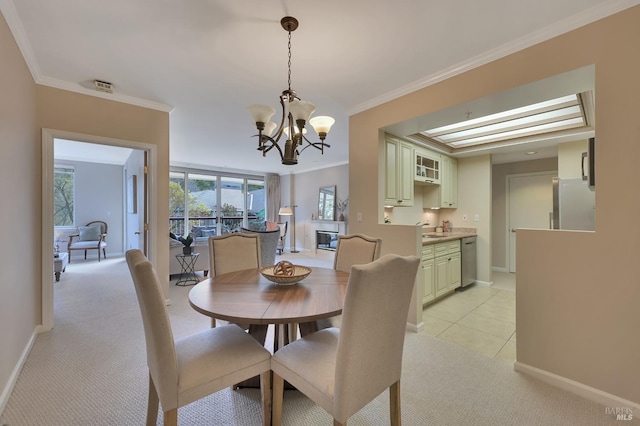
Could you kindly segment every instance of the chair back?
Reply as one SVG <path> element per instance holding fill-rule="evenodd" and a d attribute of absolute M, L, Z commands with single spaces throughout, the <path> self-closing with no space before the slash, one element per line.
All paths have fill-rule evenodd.
<path fill-rule="evenodd" d="M 147 362 L 149 369 L 149 373 L 157 391 L 161 404 L 165 409 L 177 406 L 177 398 L 178 392 L 177 388 L 178 378 L 175 345 L 168 313 L 158 277 L 152 265 L 140 250 L 134 249 L 126 252 L 126 259 L 134 284 L 142 317 L 146 342 Z"/>
<path fill-rule="evenodd" d="M 108 226 L 106 222 L 102 221 L 94 221 L 87 223 L 87 227 L 91 226 L 95 224 L 99 224 L 100 226 L 100 233 L 104 235 L 106 235 L 108 231 Z"/>
<path fill-rule="evenodd" d="M 208 238 L 209 239 L 210 273 L 215 276 L 246 269 L 261 267 L 261 247 L 258 233 L 232 233 Z"/>
<path fill-rule="evenodd" d="M 369 263 L 377 259 L 380 255 L 382 240 L 359 234 L 351 234 L 349 235 L 339 235 L 336 250 L 334 261 L 334 269 L 343 272 L 350 272 L 352 266 L 356 264 L 364 264 Z"/>
<path fill-rule="evenodd" d="M 335 375 L 334 418 L 347 418 L 360 409 L 382 392 L 400 379 L 401 375 L 402 356 L 407 318 L 420 259 L 416 256 L 405 257 L 394 254 L 388 254 L 371 263 L 352 266 L 347 289 L 338 344 Z"/>
<path fill-rule="evenodd" d="M 250 234 L 253 233 L 257 233 L 260 241 L 261 261 L 261 266 L 266 266 L 275 264 L 275 260 L 280 234 L 280 230 L 277 226 L 276 229 L 269 231 L 255 231 L 241 227 L 241 232 Z"/>

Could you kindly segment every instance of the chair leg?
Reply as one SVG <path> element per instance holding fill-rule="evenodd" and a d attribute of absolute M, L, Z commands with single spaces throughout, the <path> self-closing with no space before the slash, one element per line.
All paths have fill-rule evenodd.
<path fill-rule="evenodd" d="M 148 404 L 147 413 L 146 426 L 155 426 L 157 421 L 157 417 L 159 405 L 159 398 L 155 386 L 151 377 L 149 374 Z"/>
<path fill-rule="evenodd" d="M 273 393 L 272 397 L 273 401 L 272 410 L 272 426 L 281 426 L 282 420 L 283 397 L 284 389 L 284 379 L 274 372 L 273 375 Z"/>
<path fill-rule="evenodd" d="M 103 258 L 107 259 L 106 258 L 106 250 L 107 249 L 103 248 Z"/>
<path fill-rule="evenodd" d="M 84 258 L 86 261 L 87 255 L 87 250 L 84 250 Z"/>
<path fill-rule="evenodd" d="M 271 425 L 271 371 L 269 370 L 262 373 L 260 378 L 261 398 L 262 408 L 263 426 L 267 426 Z"/>
<path fill-rule="evenodd" d="M 400 379 L 398 381 L 392 384 L 389 389 L 390 395 L 390 416 L 391 426 L 401 426 L 401 404 L 400 383 Z"/>
<path fill-rule="evenodd" d="M 164 426 L 177 426 L 177 417 L 178 412 L 177 407 L 176 409 L 172 409 L 165 412 L 164 413 Z"/>

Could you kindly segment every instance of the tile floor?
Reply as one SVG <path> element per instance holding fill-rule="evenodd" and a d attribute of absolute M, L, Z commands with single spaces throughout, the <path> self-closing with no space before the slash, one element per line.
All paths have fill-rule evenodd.
<path fill-rule="evenodd" d="M 492 276 L 493 281 L 492 288 L 474 285 L 461 292 L 456 292 L 425 308 L 423 312 L 424 332 L 442 339 L 450 341 L 493 358 L 507 362 L 514 362 L 516 358 L 515 311 L 515 274 L 493 271 Z M 282 255 L 277 256 L 276 261 L 286 260 L 305 265 L 331 268 L 333 264 L 333 253 L 329 252 L 317 254 L 311 253 L 299 253 L 293 254 L 286 252 Z"/>
<path fill-rule="evenodd" d="M 493 358 L 509 362 L 514 362 L 516 357 L 515 314 L 515 274 L 493 272 L 493 287 L 486 287 L 474 285 L 461 292 L 456 292 L 445 298 L 426 307 L 423 312 L 424 332 L 442 339 L 450 341 Z"/>

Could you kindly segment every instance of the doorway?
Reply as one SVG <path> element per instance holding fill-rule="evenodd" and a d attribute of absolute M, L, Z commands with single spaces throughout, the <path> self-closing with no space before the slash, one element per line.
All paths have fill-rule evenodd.
<path fill-rule="evenodd" d="M 507 176 L 507 220 L 507 239 L 509 272 L 516 273 L 516 230 L 520 228 L 537 229 L 550 229 L 550 215 L 553 210 L 553 200 L 552 179 L 558 172 L 543 172 Z"/>
<path fill-rule="evenodd" d="M 157 192 L 156 184 L 157 180 L 157 146 L 145 143 L 121 140 L 48 129 L 43 129 L 42 144 L 42 204 L 43 208 L 42 221 L 42 331 L 50 330 L 53 326 L 54 313 L 53 309 L 54 301 L 53 296 L 52 247 L 54 247 L 53 191 L 54 155 L 55 140 L 60 139 L 85 142 L 91 144 L 107 145 L 113 147 L 129 148 L 147 153 L 149 164 L 148 169 L 149 180 L 141 179 L 142 183 L 147 181 L 147 190 L 142 190 L 142 201 L 146 205 L 151 205 Z M 157 237 L 153 226 L 148 225 L 157 222 L 155 210 L 143 208 L 148 217 L 143 228 L 149 230 L 146 238 L 149 242 L 149 247 L 154 247 Z M 154 264 L 157 260 L 155 251 L 149 250 L 148 257 Z M 120 215 L 126 217 L 126 211 L 124 207 Z M 124 192 L 120 192 L 124 199 Z M 124 238 L 125 232 L 121 231 Z"/>

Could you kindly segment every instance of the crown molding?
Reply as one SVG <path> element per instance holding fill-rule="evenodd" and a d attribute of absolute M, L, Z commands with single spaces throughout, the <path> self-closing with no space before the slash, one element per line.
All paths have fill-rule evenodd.
<path fill-rule="evenodd" d="M 65 81 L 48 77 L 40 77 L 34 81 L 38 84 L 55 88 L 110 100 L 147 108 L 170 113 L 174 108 L 174 106 L 162 103 L 116 93 L 112 93 L 100 92 L 94 89 L 89 89 L 84 87 L 79 84 Z"/>
<path fill-rule="evenodd" d="M 175 108 L 170 105 L 116 93 L 111 94 L 104 92 L 100 92 L 86 88 L 77 83 L 72 83 L 49 77 L 43 75 L 25 31 L 14 4 L 13 0 L 0 0 L 0 10 L 6 21 L 30 72 L 35 83 L 60 89 L 129 104 L 170 113 Z"/>
<path fill-rule="evenodd" d="M 615 0 L 600 4 L 563 20 L 479 55 L 409 84 L 347 109 L 347 114 L 350 116 L 362 112 L 416 91 L 453 77 L 522 50 L 599 20 L 632 7 L 640 4 L 640 0 Z"/>

